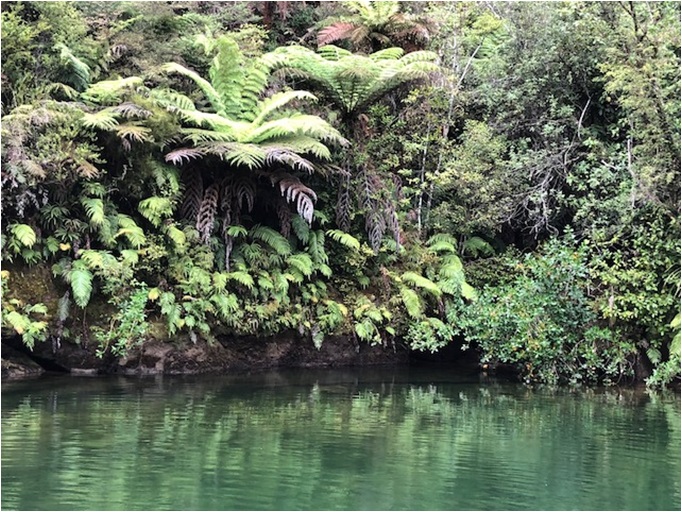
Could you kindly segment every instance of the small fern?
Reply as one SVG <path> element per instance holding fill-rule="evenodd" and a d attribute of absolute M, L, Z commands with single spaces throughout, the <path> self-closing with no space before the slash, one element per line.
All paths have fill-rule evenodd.
<path fill-rule="evenodd" d="M 275 230 L 266 226 L 259 225 L 252 228 L 250 233 L 251 237 L 264 242 L 280 256 L 287 256 L 291 254 L 292 250 L 288 240 Z"/>
<path fill-rule="evenodd" d="M 101 226 L 105 220 L 104 204 L 102 199 L 98 198 L 82 198 L 81 202 L 86 212 L 89 222 L 93 226 Z"/>
<path fill-rule="evenodd" d="M 93 276 L 92 274 L 83 261 L 75 261 L 69 273 L 69 279 L 75 303 L 81 308 L 85 308 L 89 302 L 92 291 Z"/>
<path fill-rule="evenodd" d="M 432 281 L 414 272 L 409 271 L 402 274 L 401 279 L 405 282 L 412 285 L 424 290 L 433 296 L 439 298 L 442 294 L 441 289 Z"/>
<path fill-rule="evenodd" d="M 173 212 L 172 204 L 170 198 L 153 196 L 139 202 L 138 207 L 138 211 L 157 228 L 160 226 L 164 219 L 171 216 Z"/>
<path fill-rule="evenodd" d="M 299 253 L 289 256 L 287 259 L 287 263 L 301 273 L 303 276 L 308 277 L 313 273 L 314 267 L 312 260 L 308 254 L 303 253 Z"/>
<path fill-rule="evenodd" d="M 234 271 L 232 272 L 224 273 L 227 279 L 235 281 L 246 287 L 251 291 L 254 287 L 254 281 L 251 275 L 244 271 Z"/>
<path fill-rule="evenodd" d="M 418 294 L 412 290 L 404 286 L 400 287 L 400 294 L 404 305 L 409 316 L 414 319 L 422 317 L 424 310 L 424 305 Z"/>
<path fill-rule="evenodd" d="M 126 215 L 118 213 L 117 218 L 120 229 L 116 234 L 115 237 L 124 236 L 133 247 L 139 248 L 146 243 L 146 237 L 142 229 L 137 225 L 133 219 Z"/>
<path fill-rule="evenodd" d="M 35 244 L 37 239 L 35 231 L 29 226 L 25 224 L 14 224 L 10 226 L 10 230 L 13 236 L 24 246 L 30 248 Z"/>
<path fill-rule="evenodd" d="M 356 238 L 349 234 L 337 229 L 330 229 L 325 233 L 329 236 L 334 240 L 340 243 L 344 246 L 350 249 L 355 250 L 360 250 L 360 242 Z"/>

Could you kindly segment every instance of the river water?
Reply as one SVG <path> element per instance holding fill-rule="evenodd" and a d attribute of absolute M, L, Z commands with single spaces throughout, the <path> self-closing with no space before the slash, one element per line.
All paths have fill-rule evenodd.
<path fill-rule="evenodd" d="M 680 394 L 649 394 L 640 389 L 622 388 L 598 389 L 536 388 L 475 376 L 456 376 L 451 369 L 296 370 L 227 377 L 52 377 L 2 384 L 2 510 L 368 510 L 570 510 L 680 510 Z"/>

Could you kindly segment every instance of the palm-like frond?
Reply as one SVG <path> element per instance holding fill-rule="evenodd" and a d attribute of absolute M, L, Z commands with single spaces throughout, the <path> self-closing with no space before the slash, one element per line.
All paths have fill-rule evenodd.
<path fill-rule="evenodd" d="M 76 90 L 83 90 L 89 85 L 91 76 L 91 69 L 87 64 L 73 54 L 72 50 L 69 47 L 62 43 L 57 43 L 54 48 L 60 51 L 60 58 L 63 65 L 68 68 L 71 73 L 70 77 L 70 81 Z"/>
<path fill-rule="evenodd" d="M 255 110 L 258 114 L 251 122 L 255 125 L 261 124 L 264 121 L 272 114 L 295 100 L 304 100 L 317 101 L 317 97 L 308 91 L 292 90 L 294 91 L 286 91 L 277 93 L 259 102 Z"/>
<path fill-rule="evenodd" d="M 321 29 L 318 35 L 318 46 L 324 46 L 337 41 L 350 38 L 351 34 L 356 28 L 358 24 L 351 22 L 338 22 Z"/>
<path fill-rule="evenodd" d="M 203 157 L 207 153 L 201 149 L 193 148 L 181 148 L 168 153 L 165 157 L 166 161 L 176 165 L 181 165 L 186 162 Z"/>
<path fill-rule="evenodd" d="M 101 104 L 114 103 L 120 103 L 123 93 L 129 90 L 142 85 L 144 80 L 140 77 L 133 77 L 115 80 L 101 81 L 91 85 L 82 95 L 83 99 Z"/>
<path fill-rule="evenodd" d="M 212 105 L 216 113 L 235 119 L 239 118 L 242 111 L 241 99 L 242 93 L 242 87 L 246 75 L 243 56 L 237 44 L 232 38 L 222 37 L 216 40 L 216 47 L 218 51 L 212 62 L 209 72 L 209 76 L 211 83 L 211 89 L 216 92 L 219 101 L 215 102 L 209 97 Z"/>
<path fill-rule="evenodd" d="M 153 140 L 151 135 L 152 131 L 151 129 L 134 123 L 125 123 L 127 124 L 122 124 L 116 127 L 116 132 L 119 137 L 130 142 L 134 141 L 137 142 L 149 142 Z"/>
<path fill-rule="evenodd" d="M 84 113 L 82 119 L 83 125 L 88 128 L 92 128 L 107 131 L 115 130 L 119 123 L 115 112 L 110 109 L 105 109 L 94 113 Z"/>
<path fill-rule="evenodd" d="M 199 74 L 177 63 L 167 63 L 161 68 L 167 73 L 176 73 L 191 79 L 202 91 L 216 113 L 221 113 L 224 109 L 221 96 L 209 81 L 200 76 Z"/>
<path fill-rule="evenodd" d="M 368 56 L 352 54 L 333 45 L 328 45 L 319 49 L 317 53 L 299 46 L 280 48 L 278 52 L 289 56 L 288 67 L 307 73 L 309 79 L 319 87 L 343 112 L 348 114 L 360 112 L 374 99 L 408 81 L 427 77 L 429 72 L 437 70 L 437 55 L 432 52 L 414 52 L 404 56 L 401 48 L 391 48 L 374 53 Z"/>

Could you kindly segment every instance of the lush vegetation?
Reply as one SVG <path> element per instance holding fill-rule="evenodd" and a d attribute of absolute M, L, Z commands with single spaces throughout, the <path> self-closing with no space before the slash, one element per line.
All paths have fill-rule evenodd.
<path fill-rule="evenodd" d="M 434 351 L 457 340 L 480 351 L 482 362 L 513 364 L 529 382 L 615 382 L 634 375 L 635 366 L 649 368 L 651 386 L 679 382 L 680 372 L 680 28 L 677 2 L 538 3 L 386 2 L 163 2 L 4 2 L 2 8 L 2 326 L 31 346 L 42 341 L 95 344 L 100 354 L 120 355 L 151 337 L 196 342 L 230 334 L 275 334 L 293 329 L 319 347 L 329 333 L 346 333 L 366 343 L 407 343 L 412 349 Z M 53 293 L 37 297 L 20 277 L 26 268 L 51 269 Z"/>

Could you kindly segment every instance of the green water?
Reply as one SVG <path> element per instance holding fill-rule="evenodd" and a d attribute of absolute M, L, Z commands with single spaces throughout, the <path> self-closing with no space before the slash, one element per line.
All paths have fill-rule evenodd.
<path fill-rule="evenodd" d="M 265 509 L 269 510 L 404 509 L 452 510 L 505 509 L 680 510 L 680 394 L 650 395 L 634 389 L 580 390 L 535 389 L 473 377 L 457 379 L 448 371 L 406 369 L 274 372 L 242 377 L 73 378 L 54 377 L 28 382 L 2 384 L 2 509 L 54 510 Z"/>

